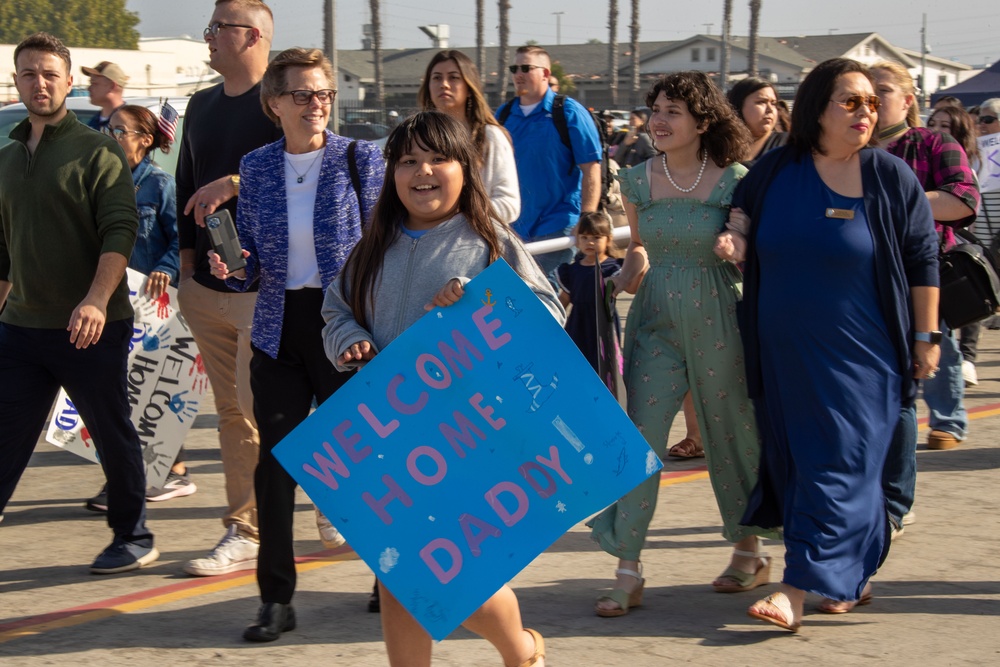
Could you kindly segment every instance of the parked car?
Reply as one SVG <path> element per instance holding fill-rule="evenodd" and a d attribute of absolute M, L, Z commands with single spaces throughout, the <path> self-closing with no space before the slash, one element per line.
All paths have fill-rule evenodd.
<path fill-rule="evenodd" d="M 344 137 L 374 141 L 377 143 L 384 143 L 375 141 L 386 137 L 390 131 L 387 125 L 376 123 L 341 123 L 339 130 L 339 134 Z"/>
<path fill-rule="evenodd" d="M 158 151 L 154 154 L 156 164 L 169 173 L 175 174 L 180 141 L 182 134 L 185 113 L 189 97 L 169 97 L 168 102 L 177 110 L 179 117 L 174 144 L 169 154 L 163 154 Z M 0 108 L 0 148 L 10 143 L 9 132 L 27 116 L 24 104 L 17 103 Z M 81 122 L 86 123 L 100 111 L 99 107 L 91 104 L 88 97 L 66 97 L 66 107 L 73 111 Z M 153 97 L 129 97 L 124 100 L 126 104 L 145 106 L 158 114 L 161 98 Z"/>

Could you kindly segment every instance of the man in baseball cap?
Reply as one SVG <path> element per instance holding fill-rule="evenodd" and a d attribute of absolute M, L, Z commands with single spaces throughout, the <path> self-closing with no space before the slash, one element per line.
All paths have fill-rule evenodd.
<path fill-rule="evenodd" d="M 129 78 L 118 64 L 107 61 L 102 61 L 94 67 L 81 67 L 82 73 L 90 77 L 90 84 L 88 88 L 91 103 L 101 107 L 101 112 L 89 120 L 88 125 L 95 130 L 103 131 L 107 128 L 111 116 L 119 107 L 123 106 L 124 86 Z"/>

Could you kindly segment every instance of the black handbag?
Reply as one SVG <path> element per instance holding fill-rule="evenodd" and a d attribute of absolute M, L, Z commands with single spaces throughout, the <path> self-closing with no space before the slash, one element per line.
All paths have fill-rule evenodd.
<path fill-rule="evenodd" d="M 939 260 L 940 276 L 940 314 L 949 329 L 955 330 L 994 315 L 1000 305 L 1000 270 L 993 255 L 979 240 L 976 236 L 966 230 L 955 230 L 956 236 L 965 241 L 940 254 Z"/>

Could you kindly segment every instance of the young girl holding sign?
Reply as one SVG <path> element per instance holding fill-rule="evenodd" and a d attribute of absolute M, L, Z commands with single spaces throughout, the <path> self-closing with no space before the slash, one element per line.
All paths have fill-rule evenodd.
<path fill-rule="evenodd" d="M 418 113 L 398 126 L 389 137 L 385 151 L 387 162 L 385 183 L 370 222 L 337 279 L 327 290 L 322 313 L 327 322 L 323 332 L 327 355 L 340 370 L 363 365 L 425 313 L 435 307 L 447 307 L 462 298 L 466 283 L 499 257 L 505 259 L 561 322 L 566 315 L 541 271 L 517 237 L 499 220 L 479 176 L 479 159 L 466 129 L 457 121 L 438 111 Z M 464 622 L 464 626 L 489 640 L 500 652 L 506 666 L 544 666 L 544 642 L 537 632 L 522 628 L 518 601 L 506 584 Z M 432 638 L 380 582 L 382 628 L 390 665 L 430 665 Z"/>

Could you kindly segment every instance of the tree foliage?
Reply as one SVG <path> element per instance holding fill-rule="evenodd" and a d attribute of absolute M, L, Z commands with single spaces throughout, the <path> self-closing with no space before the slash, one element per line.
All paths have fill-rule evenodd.
<path fill-rule="evenodd" d="M 50 33 L 60 38 L 68 47 L 137 49 L 139 34 L 135 27 L 140 21 L 138 13 L 126 10 L 126 0 L 1 0 L 0 5 L 0 43 L 17 44 L 28 35 L 41 31 Z"/>
<path fill-rule="evenodd" d="M 559 61 L 551 62 L 551 74 L 556 77 L 559 82 L 559 93 L 568 95 L 574 93 L 576 90 L 575 82 L 567 75 L 562 65 Z"/>

